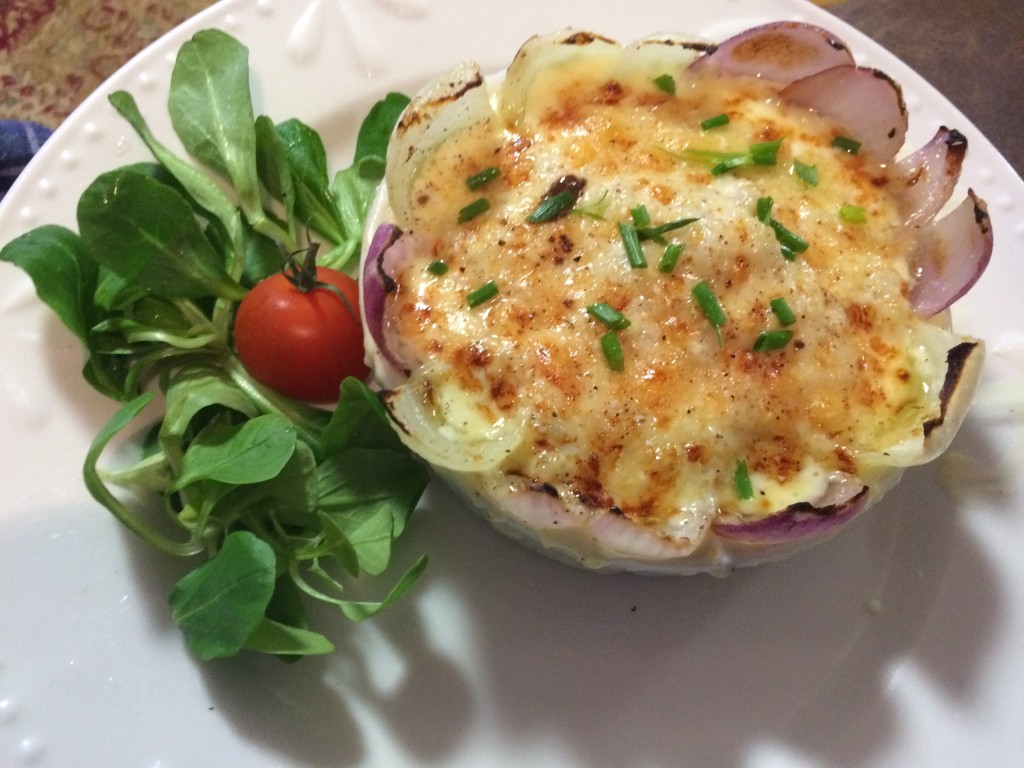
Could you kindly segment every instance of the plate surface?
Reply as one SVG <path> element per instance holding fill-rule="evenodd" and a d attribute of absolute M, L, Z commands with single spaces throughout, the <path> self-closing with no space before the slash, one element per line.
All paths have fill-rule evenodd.
<path fill-rule="evenodd" d="M 414 594 L 374 622 L 356 626 L 326 615 L 322 625 L 338 646 L 337 654 L 292 665 L 252 656 L 205 664 L 191 659 L 168 615 L 165 595 L 184 567 L 137 542 L 88 498 L 79 476 L 89 440 L 115 408 L 82 382 L 78 344 L 39 303 L 28 280 L 10 265 L 0 264 L 0 762 L 10 766 L 476 766 L 888 766 L 1017 764 L 1024 749 L 1024 522 L 1020 470 L 1024 453 L 1024 346 L 1017 297 L 1024 275 L 1024 183 L 948 99 L 871 40 L 803 0 L 727 0 L 709 3 L 520 0 L 498 3 L 463 0 L 225 0 L 152 45 L 103 86 L 54 135 L 0 207 L 0 243 L 44 222 L 73 225 L 76 198 L 98 173 L 147 154 L 105 101 L 117 87 L 132 91 L 157 135 L 173 143 L 164 103 L 174 53 L 187 36 L 206 26 L 220 26 L 250 46 L 257 109 L 279 121 L 297 115 L 322 133 L 335 168 L 345 165 L 361 115 L 386 90 L 414 91 L 429 75 L 463 59 L 476 59 L 486 71 L 503 68 L 528 35 L 572 25 L 626 41 L 658 31 L 683 30 L 718 39 L 756 23 L 783 18 L 820 22 L 847 41 L 860 62 L 881 68 L 902 84 L 912 116 L 908 147 L 923 144 L 941 123 L 958 127 L 972 142 L 962 182 L 988 199 L 997 237 L 992 266 L 954 313 L 957 329 L 987 339 L 989 354 L 978 398 L 949 454 L 933 465 L 908 471 L 900 487 L 832 541 L 786 562 L 718 578 L 663 579 L 581 573 L 545 560 L 501 538 L 439 487 L 431 487 L 404 543 L 409 559 L 425 549 L 433 562 Z"/>

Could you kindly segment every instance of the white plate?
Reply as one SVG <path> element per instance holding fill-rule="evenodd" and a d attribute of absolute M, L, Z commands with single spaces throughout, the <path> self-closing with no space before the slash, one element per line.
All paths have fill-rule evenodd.
<path fill-rule="evenodd" d="M 462 58 L 478 59 L 485 70 L 504 67 L 529 34 L 575 24 L 626 41 L 658 30 L 690 30 L 717 38 L 755 23 L 785 17 L 821 22 L 845 38 L 861 61 L 884 68 L 903 85 L 911 110 L 910 146 L 924 142 L 941 122 L 961 128 L 972 141 L 964 181 L 990 200 L 997 249 L 987 275 L 954 312 L 960 329 L 987 338 L 990 355 L 978 399 L 948 457 L 910 473 L 885 502 L 829 543 L 786 562 L 717 580 L 595 576 L 558 566 L 505 541 L 442 492 L 432 487 L 406 544 L 411 555 L 426 548 L 433 562 L 415 594 L 378 620 L 356 627 L 330 617 L 325 626 L 340 648 L 334 656 L 289 665 L 253 656 L 206 664 L 191 659 L 168 615 L 165 594 L 184 566 L 139 544 L 88 498 L 79 476 L 88 441 L 115 406 L 90 392 L 78 375 L 82 357 L 75 342 L 37 301 L 26 278 L 7 264 L 0 266 L 0 762 L 10 766 L 475 766 L 900 766 L 1019 765 L 1024 748 L 1024 575 L 1021 479 L 1024 350 L 1017 297 L 1022 279 L 1024 185 L 993 148 L 943 96 L 880 47 L 817 8 L 798 0 L 750 0 L 726 2 L 491 0 L 227 0 L 173 32 L 131 62 L 82 106 L 52 138 L 0 207 L 0 243 L 44 221 L 73 224 L 76 198 L 95 174 L 147 154 L 104 100 L 114 87 L 132 90 L 159 136 L 170 137 L 164 101 L 173 56 L 181 42 L 202 26 L 220 26 L 250 45 L 258 108 L 279 120 L 298 115 L 323 133 L 336 168 L 345 162 L 358 121 L 374 98 L 391 88 L 411 92 L 430 74 Z"/>

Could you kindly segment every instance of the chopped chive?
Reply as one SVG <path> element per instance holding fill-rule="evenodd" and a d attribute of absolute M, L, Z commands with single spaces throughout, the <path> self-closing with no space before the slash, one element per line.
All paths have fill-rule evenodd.
<path fill-rule="evenodd" d="M 632 268 L 644 268 L 648 266 L 639 239 L 638 233 L 634 225 L 630 222 L 619 222 L 618 227 L 623 244 L 625 248 L 627 260 Z"/>
<path fill-rule="evenodd" d="M 470 308 L 474 308 L 494 297 L 498 294 L 499 290 L 497 284 L 492 280 L 471 291 L 467 295 L 467 302 Z"/>
<path fill-rule="evenodd" d="M 776 235 L 776 238 L 783 247 L 787 248 L 795 254 L 801 253 L 807 250 L 809 245 L 806 241 L 784 226 L 782 223 L 775 219 L 771 219 L 769 223 Z"/>
<path fill-rule="evenodd" d="M 756 215 L 758 220 L 766 224 L 771 221 L 771 214 L 774 202 L 772 197 L 768 196 L 758 198 L 756 205 Z"/>
<path fill-rule="evenodd" d="M 794 249 L 784 244 L 780 244 L 780 248 L 782 256 L 788 261 L 794 261 L 798 254 Z"/>
<path fill-rule="evenodd" d="M 742 152 L 708 150 L 694 149 L 688 148 L 679 153 L 671 152 L 665 149 L 671 156 L 684 160 L 693 160 L 714 163 L 741 160 L 747 160 L 747 154 Z"/>
<path fill-rule="evenodd" d="M 807 185 L 812 187 L 818 185 L 818 174 L 816 166 L 806 164 L 798 160 L 794 160 L 792 167 L 794 173 Z"/>
<path fill-rule="evenodd" d="M 610 330 L 601 336 L 600 340 L 600 344 L 606 360 L 610 368 L 614 371 L 620 372 L 624 370 L 624 359 L 621 345 L 615 330 Z"/>
<path fill-rule="evenodd" d="M 638 229 L 638 237 L 642 240 L 650 240 L 661 245 L 666 245 L 663 235 L 668 232 L 684 227 L 699 220 L 699 218 L 693 217 L 670 221 L 656 226 L 646 226 Z"/>
<path fill-rule="evenodd" d="M 676 83 L 674 78 L 670 75 L 666 73 L 652 79 L 655 86 L 666 93 L 673 95 L 676 93 Z"/>
<path fill-rule="evenodd" d="M 789 326 L 796 322 L 796 317 L 789 306 L 786 300 L 782 297 L 771 298 L 770 305 L 772 310 L 779 322 L 784 326 Z"/>
<path fill-rule="evenodd" d="M 651 221 L 649 214 L 643 203 L 631 209 L 630 213 L 634 227 L 639 230 L 650 225 Z"/>
<path fill-rule="evenodd" d="M 692 288 L 692 292 L 707 319 L 715 329 L 720 346 L 722 345 L 721 326 L 725 324 L 727 318 L 718 300 L 710 287 L 705 281 L 701 281 Z"/>
<path fill-rule="evenodd" d="M 555 219 L 567 212 L 574 205 L 579 193 L 573 189 L 565 189 L 557 193 L 543 199 L 527 218 L 528 223 L 544 223 Z"/>
<path fill-rule="evenodd" d="M 458 220 L 459 224 L 467 222 L 490 209 L 490 202 L 485 198 L 481 197 L 461 209 L 458 214 Z"/>
<path fill-rule="evenodd" d="M 862 223 L 866 222 L 866 213 L 864 208 L 860 206 L 849 204 L 843 204 L 839 210 L 839 217 L 844 221 L 852 223 Z"/>
<path fill-rule="evenodd" d="M 677 262 L 684 248 L 683 244 L 675 243 L 667 245 L 661 258 L 658 265 L 658 271 L 665 273 L 671 273 L 674 269 Z"/>
<path fill-rule="evenodd" d="M 761 352 L 779 350 L 787 346 L 794 335 L 794 331 L 787 329 L 779 329 L 777 330 L 764 331 L 760 333 L 753 346 L 754 351 Z"/>
<path fill-rule="evenodd" d="M 832 146 L 853 155 L 858 154 L 862 145 L 859 141 L 842 135 L 836 135 L 832 142 Z"/>
<path fill-rule="evenodd" d="M 493 166 L 473 174 L 466 179 L 466 184 L 469 189 L 474 190 L 482 186 L 500 175 L 500 168 Z"/>
<path fill-rule="evenodd" d="M 435 260 L 426 267 L 427 271 L 436 276 L 440 276 L 446 274 L 449 268 L 447 264 L 442 260 Z"/>
<path fill-rule="evenodd" d="M 750 145 L 749 154 L 754 165 L 775 165 L 777 162 L 777 155 L 782 143 L 782 138 L 771 141 L 758 143 Z"/>
<path fill-rule="evenodd" d="M 712 175 L 718 176 L 726 173 L 733 169 L 749 165 L 752 163 L 751 155 L 741 154 L 737 156 L 724 159 L 713 166 L 710 171 Z"/>
<path fill-rule="evenodd" d="M 736 462 L 734 474 L 734 482 L 737 495 L 741 500 L 750 500 L 754 498 L 754 493 L 746 461 L 742 459 Z"/>
<path fill-rule="evenodd" d="M 731 121 L 728 114 L 723 113 L 704 120 L 700 123 L 702 130 L 708 130 L 726 125 Z"/>
<path fill-rule="evenodd" d="M 631 322 L 618 310 L 606 303 L 602 302 L 598 302 L 587 306 L 587 312 L 613 330 L 622 330 L 630 326 Z"/>
<path fill-rule="evenodd" d="M 603 220 L 610 202 L 608 198 L 608 191 L 604 190 L 600 198 L 592 202 L 577 205 L 569 212 L 574 215 L 583 216 L 599 220 Z"/>

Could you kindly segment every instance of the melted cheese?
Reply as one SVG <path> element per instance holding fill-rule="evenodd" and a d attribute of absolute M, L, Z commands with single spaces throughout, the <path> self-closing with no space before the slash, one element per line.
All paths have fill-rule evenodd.
<path fill-rule="evenodd" d="M 498 458 L 496 470 L 554 490 L 588 508 L 619 510 L 626 518 L 673 540 L 698 545 L 714 519 L 755 519 L 796 503 L 825 499 L 837 477 L 870 477 L 869 461 L 921 431 L 922 417 L 935 407 L 935 358 L 916 338 L 920 321 L 906 303 L 910 238 L 882 170 L 831 146 L 837 128 L 813 113 L 780 104 L 773 89 L 753 79 L 683 76 L 673 96 L 656 88 L 647 73 L 612 72 L 614 57 L 590 56 L 543 70 L 515 93 L 516 109 L 503 109 L 440 142 L 418 169 L 409 192 L 410 220 L 398 222 L 421 246 L 397 268 L 386 318 L 403 360 L 412 361 L 437 397 L 438 420 L 473 432 L 479 440 L 506 421 L 524 425 L 522 439 Z M 656 268 L 663 247 L 645 241 L 646 269 L 630 267 L 618 227 L 641 204 L 655 224 L 696 216 L 698 221 L 665 235 L 685 249 L 671 274 Z M 753 143 L 782 138 L 777 164 L 712 175 L 709 164 L 687 157 L 687 150 L 744 151 Z M 571 215 L 533 225 L 526 219 L 555 181 L 568 173 L 587 181 L 578 206 L 601 216 Z M 599 342 L 608 329 L 586 311 L 596 301 L 612 305 L 632 322 L 617 334 L 623 350 L 624 371 L 610 369 Z M 796 315 L 793 341 L 780 351 L 753 351 L 758 334 L 781 327 L 769 303 L 783 296 Z M 795 260 L 784 259 L 774 231 L 755 217 L 758 198 L 771 196 L 775 218 L 810 244 Z M 693 296 L 692 287 L 703 280 L 713 291 L 728 318 L 717 335 Z M 733 473 L 740 459 L 746 461 L 756 495 L 750 500 L 738 498 Z M 492 280 L 499 294 L 476 308 L 468 306 L 467 294 Z M 494 165 L 502 174 L 476 191 L 467 188 L 466 178 Z M 820 183 L 808 187 L 792 171 L 794 159 L 816 167 Z M 482 196 L 490 209 L 467 222 L 457 223 L 460 210 Z M 844 204 L 864 208 L 865 223 L 847 223 L 838 214 Z M 724 127 L 702 131 L 700 121 L 725 112 L 732 118 Z M 437 277 L 426 266 L 440 258 L 449 270 Z"/>

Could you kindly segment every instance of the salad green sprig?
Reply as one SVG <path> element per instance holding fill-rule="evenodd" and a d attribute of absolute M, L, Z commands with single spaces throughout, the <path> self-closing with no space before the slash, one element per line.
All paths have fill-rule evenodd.
<path fill-rule="evenodd" d="M 189 157 L 180 157 L 153 134 L 130 93 L 111 93 L 110 102 L 149 148 L 154 161 L 128 165 L 103 173 L 84 190 L 77 207 L 78 230 L 44 224 L 5 245 L 0 256 L 29 274 L 40 297 L 82 343 L 87 354 L 83 374 L 91 386 L 122 404 L 93 440 L 83 463 L 87 490 L 130 530 L 161 552 L 203 559 L 170 591 L 170 609 L 193 653 L 206 660 L 250 649 L 290 658 L 332 651 L 330 639 L 310 627 L 305 605 L 310 600 L 329 603 L 356 622 L 371 616 L 401 597 L 424 571 L 425 557 L 379 587 L 376 582 L 391 567 L 394 548 L 428 481 L 427 471 L 398 440 L 376 393 L 354 378 L 344 380 L 336 407 L 328 410 L 294 401 L 259 384 L 247 372 L 232 348 L 232 324 L 237 304 L 257 282 L 281 270 L 285 254 L 305 249 L 314 238 L 323 245 L 319 265 L 350 270 L 372 197 L 383 176 L 387 140 L 408 99 L 394 92 L 373 106 L 360 128 L 352 164 L 331 177 L 323 142 L 314 129 L 294 119 L 279 123 L 253 112 L 247 48 L 225 32 L 204 29 L 181 47 L 174 66 L 167 100 L 172 126 Z M 151 425 L 136 462 L 105 469 L 102 460 L 114 440 Z"/>

